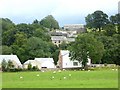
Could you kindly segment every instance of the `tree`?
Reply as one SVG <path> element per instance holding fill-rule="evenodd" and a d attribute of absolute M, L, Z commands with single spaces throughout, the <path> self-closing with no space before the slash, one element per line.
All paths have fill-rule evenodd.
<path fill-rule="evenodd" d="M 32 70 L 32 64 L 30 62 L 28 65 L 28 70 Z"/>
<path fill-rule="evenodd" d="M 49 15 L 47 16 L 43 19 L 40 21 L 40 24 L 47 28 L 52 29 L 58 29 L 59 28 L 59 24 L 58 23 L 54 18 L 52 15 Z"/>
<path fill-rule="evenodd" d="M 117 31 L 119 35 L 120 33 L 120 14 L 116 14 L 116 15 L 110 17 L 110 22 L 113 24 L 117 27 Z"/>
<path fill-rule="evenodd" d="M 89 13 L 87 17 L 85 17 L 86 22 L 86 26 L 89 28 L 92 28 L 99 29 L 99 31 L 101 31 L 105 25 L 109 22 L 108 17 L 109 16 L 102 11 L 95 11 L 94 13 L 90 14 Z"/>
<path fill-rule="evenodd" d="M 0 47 L 1 49 L 2 47 L 2 54 L 4 55 L 8 55 L 12 53 L 12 48 L 5 45 L 1 46 Z"/>
<path fill-rule="evenodd" d="M 11 45 L 12 51 L 12 53 L 17 55 L 20 59 L 20 60 L 23 64 L 28 58 L 28 51 L 26 49 L 27 45 L 26 47 L 27 39 L 27 35 L 25 33 L 21 32 L 17 33 L 15 36 L 15 40 L 13 44 Z"/>
<path fill-rule="evenodd" d="M 15 25 L 10 19 L 6 18 L 0 18 L 2 21 L 1 23 L 0 21 L 0 25 L 2 25 L 2 33 L 3 33 L 8 30 L 15 27 Z"/>
<path fill-rule="evenodd" d="M 50 50 L 48 42 L 44 41 L 41 39 L 37 37 L 32 37 L 28 39 L 26 46 L 27 46 L 26 49 L 26 50 L 30 52 L 28 52 L 29 58 L 30 59 L 34 59 L 36 57 L 50 57 L 51 55 L 50 51 L 48 50 Z M 31 44 L 31 42 L 32 42 L 32 43 Z"/>
<path fill-rule="evenodd" d="M 33 35 L 34 37 L 38 37 L 42 39 L 44 41 L 48 41 L 48 43 L 51 39 L 50 40 L 50 35 L 49 35 L 47 30 L 43 30 L 42 28 L 37 28 L 39 29 L 36 29 Z"/>
<path fill-rule="evenodd" d="M 15 40 L 15 36 L 14 36 L 17 32 L 15 28 L 10 28 L 6 31 L 2 32 L 2 45 L 6 45 L 9 46 L 13 44 Z"/>
<path fill-rule="evenodd" d="M 8 65 L 6 61 L 6 60 L 3 59 L 2 62 L 1 66 L 2 64 L 2 71 L 6 71 L 7 69 L 7 65 Z"/>
<path fill-rule="evenodd" d="M 74 43 L 73 42 L 70 48 L 69 47 L 70 51 L 71 59 L 74 60 L 79 60 L 77 61 L 82 62 L 83 67 L 85 68 L 88 61 L 88 59 L 89 57 L 92 61 L 92 63 L 100 63 L 102 56 L 103 56 L 104 48 L 103 44 L 99 41 L 96 41 L 98 40 L 94 38 L 94 35 L 88 34 L 82 34 L 80 35 L 76 38 L 76 39 Z"/>
<path fill-rule="evenodd" d="M 36 18 L 33 22 L 33 24 L 39 24 L 39 22 Z"/>
<path fill-rule="evenodd" d="M 106 24 L 108 25 L 104 26 L 105 33 L 107 36 L 111 36 L 117 33 L 117 31 L 115 25 L 111 24 Z"/>
<path fill-rule="evenodd" d="M 9 69 L 9 70 L 14 68 L 14 65 L 12 61 L 10 59 L 8 62 L 7 69 Z"/>
<path fill-rule="evenodd" d="M 22 32 L 26 34 L 28 38 L 32 36 L 34 32 L 34 27 L 33 26 L 29 24 L 22 23 L 17 25 L 16 26 L 16 31 L 19 32 L 17 33 Z"/>
<path fill-rule="evenodd" d="M 106 63 L 110 64 L 117 63 L 119 59 L 118 60 L 119 56 L 119 47 L 120 49 L 119 45 L 120 46 L 119 42 L 119 38 L 118 40 L 119 36 L 117 34 L 115 35 L 112 36 L 114 37 L 109 36 L 105 36 L 105 35 L 97 37 L 99 41 L 101 41 L 103 43 L 105 51 L 104 50 L 103 56 L 101 60 L 101 63 Z"/>
<path fill-rule="evenodd" d="M 68 44 L 66 42 L 62 42 L 59 46 L 60 49 L 62 50 L 66 50 L 68 48 Z"/>

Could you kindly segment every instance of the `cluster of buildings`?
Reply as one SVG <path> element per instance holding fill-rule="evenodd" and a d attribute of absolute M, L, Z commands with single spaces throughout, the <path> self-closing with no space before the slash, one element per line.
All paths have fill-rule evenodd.
<path fill-rule="evenodd" d="M 50 31 L 52 43 L 58 46 L 62 43 L 65 42 L 65 43 L 74 42 L 75 40 L 75 39 L 79 33 L 87 32 L 86 31 L 86 30 L 84 26 L 85 25 L 79 24 L 67 24 L 69 25 L 64 25 L 63 29 L 61 30 L 55 29 L 57 30 L 51 31 Z"/>
<path fill-rule="evenodd" d="M 55 68 L 65 69 L 70 68 L 78 68 L 82 67 L 82 63 L 77 61 L 78 60 L 71 60 L 69 54 L 70 52 L 67 50 L 60 50 L 59 57 L 59 59 L 57 65 L 54 64 L 54 62 L 53 58 L 36 58 L 33 60 L 28 60 L 24 63 L 22 65 L 18 57 L 16 56 L 18 55 L 0 55 L 0 67 L 1 69 L 1 64 L 4 59 L 7 63 L 10 59 L 11 63 L 12 61 L 14 66 L 16 68 L 22 68 L 27 69 L 29 64 L 33 65 L 31 66 L 34 67 L 32 66 L 37 66 L 40 71 L 43 67 L 44 68 L 50 69 Z M 87 65 L 90 65 L 91 63 L 91 61 L 88 57 L 88 61 Z"/>
<path fill-rule="evenodd" d="M 18 55 L 0 55 L 0 67 L 1 69 L 1 64 L 4 59 L 7 63 L 9 60 L 13 62 L 15 68 L 22 68 L 27 69 L 29 64 L 30 64 L 33 66 L 31 67 L 36 66 L 39 68 L 37 69 L 48 68 L 55 68 L 57 67 L 61 69 L 66 68 L 77 68 L 82 67 L 82 63 L 77 61 L 78 60 L 73 60 L 73 61 L 71 60 L 69 54 L 70 52 L 67 50 L 60 50 L 59 57 L 59 59 L 57 65 L 54 64 L 54 62 L 53 58 L 36 58 L 33 60 L 28 60 L 22 64 L 21 63 L 17 56 Z M 64 42 L 67 43 L 76 41 L 75 40 L 75 39 L 79 33 L 87 32 L 86 31 L 86 30 L 84 26 L 85 25 L 79 24 L 67 24 L 69 25 L 65 25 L 62 30 L 58 30 L 50 31 L 50 32 L 52 43 L 58 46 Z M 88 63 L 86 64 L 90 65 L 91 63 L 91 61 L 88 57 Z"/>

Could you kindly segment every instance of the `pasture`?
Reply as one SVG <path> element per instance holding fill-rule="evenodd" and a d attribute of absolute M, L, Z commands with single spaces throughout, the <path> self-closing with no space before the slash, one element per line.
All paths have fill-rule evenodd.
<path fill-rule="evenodd" d="M 2 73 L 2 87 L 5 88 L 117 88 L 118 86 L 118 72 L 117 70 L 107 69 L 99 69 L 101 70 L 87 71 L 64 71 L 58 72 L 58 71 L 40 72 L 41 71 L 35 72 L 6 72 Z"/>

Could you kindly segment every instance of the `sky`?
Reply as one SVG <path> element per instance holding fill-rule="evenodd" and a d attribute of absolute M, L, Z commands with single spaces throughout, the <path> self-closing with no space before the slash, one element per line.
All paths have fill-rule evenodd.
<path fill-rule="evenodd" d="M 40 21 L 42 19 L 48 15 L 53 15 L 53 16 L 58 22 L 61 27 L 65 25 L 66 24 L 85 24 L 85 18 L 87 15 L 92 13 L 97 10 L 101 10 L 105 13 L 109 15 L 109 16 L 114 15 L 118 13 L 118 3 L 120 0 L 0 0 L 0 17 L 3 18 L 8 18 L 13 21 L 13 22 L 17 24 L 20 23 L 31 23 L 36 19 Z"/>

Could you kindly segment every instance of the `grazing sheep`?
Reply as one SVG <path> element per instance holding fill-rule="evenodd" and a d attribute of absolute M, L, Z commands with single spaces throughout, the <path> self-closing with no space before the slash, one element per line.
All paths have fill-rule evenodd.
<path fill-rule="evenodd" d="M 89 69 L 88 72 L 90 71 Z"/>
<path fill-rule="evenodd" d="M 60 73 L 61 73 L 61 70 L 57 71 Z"/>
<path fill-rule="evenodd" d="M 21 79 L 24 77 L 20 76 L 20 80 Z"/>
<path fill-rule="evenodd" d="M 52 80 L 53 79 L 56 77 L 52 76 Z"/>
<path fill-rule="evenodd" d="M 66 79 L 66 77 L 63 77 L 63 79 Z"/>
<path fill-rule="evenodd" d="M 65 69 L 62 70 L 65 71 Z"/>
<path fill-rule="evenodd" d="M 71 77 L 71 74 L 69 74 L 69 77 Z"/>
<path fill-rule="evenodd" d="M 46 71 L 41 71 L 44 72 Z"/>
<path fill-rule="evenodd" d="M 113 71 L 115 70 L 113 69 L 112 69 Z"/>
<path fill-rule="evenodd" d="M 39 74 L 36 75 L 39 76 Z"/>
<path fill-rule="evenodd" d="M 52 72 L 55 74 L 56 72 L 57 71 Z"/>

